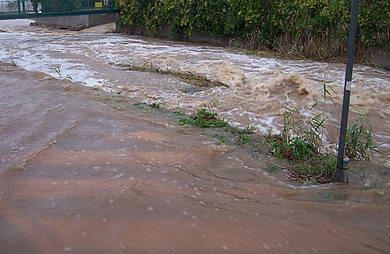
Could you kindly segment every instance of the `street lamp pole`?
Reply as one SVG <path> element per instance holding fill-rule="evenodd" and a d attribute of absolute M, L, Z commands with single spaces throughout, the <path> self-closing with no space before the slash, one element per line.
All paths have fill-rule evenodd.
<path fill-rule="evenodd" d="M 345 159 L 346 134 L 348 125 L 349 109 L 350 103 L 350 99 L 352 80 L 353 66 L 355 57 L 356 43 L 356 39 L 358 24 L 358 16 L 359 0 L 352 0 L 351 9 L 351 18 L 349 36 L 348 40 L 347 61 L 346 74 L 344 88 L 344 94 L 341 120 L 339 140 L 337 160 L 336 179 L 337 182 L 348 183 L 349 181 L 349 177 L 348 170 Z"/>

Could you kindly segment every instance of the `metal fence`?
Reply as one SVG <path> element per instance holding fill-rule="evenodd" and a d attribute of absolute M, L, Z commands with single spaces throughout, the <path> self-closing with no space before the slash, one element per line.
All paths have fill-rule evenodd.
<path fill-rule="evenodd" d="M 0 0 L 0 13 L 18 13 L 22 11 L 28 12 L 29 11 L 33 11 L 32 1 L 27 1 L 7 0 Z"/>
<path fill-rule="evenodd" d="M 115 0 L 0 0 L 0 19 L 24 18 L 46 16 L 52 16 L 81 15 L 99 13 L 111 13 L 116 12 Z"/>

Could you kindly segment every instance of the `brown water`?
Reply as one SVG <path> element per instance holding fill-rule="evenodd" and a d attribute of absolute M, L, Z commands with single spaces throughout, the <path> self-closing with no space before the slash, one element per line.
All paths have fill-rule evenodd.
<path fill-rule="evenodd" d="M 210 107 L 224 117 L 234 126 L 245 127 L 249 125 L 256 127 L 260 132 L 278 132 L 281 127 L 281 115 L 285 108 L 297 108 L 304 116 L 313 116 L 322 111 L 326 112 L 329 120 L 326 141 L 334 146 L 337 136 L 345 65 L 340 64 L 258 57 L 237 52 L 232 52 L 223 48 L 179 43 L 113 34 L 67 32 L 28 27 L 24 23 L 16 27 L 13 22 L 1 25 L 7 33 L 0 33 L 0 61 L 8 62 L 12 61 L 29 70 L 41 71 L 56 77 L 67 77 L 86 86 L 99 86 L 110 92 L 122 91 L 130 97 L 141 102 L 152 103 L 160 103 L 168 108 L 179 108 L 191 112 L 203 106 Z M 380 156 L 388 161 L 390 148 L 390 116 L 390 72 L 357 64 L 355 70 L 351 102 L 352 120 L 359 113 L 366 113 L 371 120 L 380 149 L 384 153 Z M 174 76 L 127 70 L 136 67 L 178 73 L 190 73 L 223 83 L 228 87 L 195 88 L 190 84 Z M 332 94 L 333 104 L 330 99 L 324 102 L 323 93 L 324 83 Z M 310 109 L 318 103 L 317 107 Z"/>
<path fill-rule="evenodd" d="M 264 172 L 267 161 L 254 159 L 242 148 L 219 149 L 215 139 L 205 134 L 201 129 L 178 126 L 177 121 L 160 114 L 146 113 L 132 106 L 127 98 L 108 95 L 102 91 L 90 89 L 39 73 L 0 63 L 0 254 L 54 254 L 61 253 L 96 254 L 117 253 L 194 254 L 318 253 L 390 253 L 390 184 L 385 182 L 380 188 L 362 188 L 356 185 L 292 186 L 277 181 Z"/>

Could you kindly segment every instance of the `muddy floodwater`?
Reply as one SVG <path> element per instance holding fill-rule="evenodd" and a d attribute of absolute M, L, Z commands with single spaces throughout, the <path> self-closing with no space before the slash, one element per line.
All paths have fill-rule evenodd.
<path fill-rule="evenodd" d="M 334 89 L 334 101 L 339 101 L 344 69 L 343 65 L 255 57 L 215 47 L 184 44 L 113 34 L 104 34 L 95 30 L 71 32 L 32 27 L 25 21 L 0 22 L 0 152 L 0 253 L 24 254 L 61 253 L 93 254 L 122 253 L 191 254 L 326 253 L 390 253 L 390 187 L 388 168 L 383 168 L 376 178 L 367 176 L 363 184 L 297 185 L 265 170 L 274 160 L 268 153 L 255 158 L 243 147 L 222 144 L 203 129 L 177 125 L 177 116 L 170 111 L 146 112 L 135 106 L 134 102 L 160 103 L 167 108 L 178 108 L 191 112 L 202 106 L 209 106 L 237 126 L 253 125 L 261 132 L 280 130 L 280 112 L 284 106 L 298 107 L 303 115 L 313 115 L 310 106 L 320 100 L 324 82 Z M 389 143 L 389 72 L 363 66 L 357 66 L 352 110 L 356 113 L 365 110 L 373 122 L 377 140 L 385 151 Z M 328 142 L 334 138 L 339 106 L 325 101 L 320 107 L 328 112 L 331 121 Z M 200 86 L 186 78 L 192 75 L 204 77 L 210 81 Z M 373 164 L 365 164 L 369 169 L 360 171 L 364 176 Z"/>
<path fill-rule="evenodd" d="M 11 65 L 0 64 L 0 128 L 0 254 L 55 254 L 59 253 L 94 254 L 119 253 L 138 254 L 155 253 L 201 254 L 314 253 L 388 253 L 390 246 L 390 183 L 384 183 L 381 188 L 355 185 L 290 186 L 265 173 L 266 161 L 259 161 L 238 147 L 227 148 L 218 144 L 216 139 L 204 134 L 202 129 L 180 126 L 165 116 L 137 110 L 125 97 L 111 96 L 104 92 L 83 87 L 66 80 L 58 80 L 41 73 L 27 71 Z"/>
<path fill-rule="evenodd" d="M 225 118 L 233 125 L 243 127 L 250 125 L 257 128 L 261 132 L 278 132 L 281 128 L 281 115 L 285 108 L 296 108 L 305 116 L 312 116 L 324 111 L 329 119 L 326 140 L 334 148 L 337 139 L 341 97 L 343 89 L 345 66 L 340 64 L 258 57 L 217 47 L 187 44 L 133 37 L 117 34 L 104 34 L 91 31 L 81 32 L 67 32 L 33 27 L 29 27 L 29 22 L 21 22 L 17 25 L 13 22 L 4 22 L 0 25 L 4 32 L 0 34 L 0 62 L 15 62 L 20 66 L 29 70 L 44 72 L 58 78 L 66 78 L 87 86 L 98 86 L 112 92 L 122 92 L 141 102 L 158 103 L 168 108 L 180 108 L 186 111 L 192 112 L 203 106 L 209 107 Z M 379 156 L 387 159 L 390 146 L 390 72 L 357 64 L 355 68 L 351 106 L 353 120 L 359 112 L 369 116 L 375 132 L 375 138 L 383 154 Z M 214 87 L 199 87 L 179 78 L 181 73 L 203 77 L 218 82 L 223 85 Z M 324 99 L 324 84 L 331 95 Z M 169 75 L 157 74 L 156 70 L 173 74 Z"/>

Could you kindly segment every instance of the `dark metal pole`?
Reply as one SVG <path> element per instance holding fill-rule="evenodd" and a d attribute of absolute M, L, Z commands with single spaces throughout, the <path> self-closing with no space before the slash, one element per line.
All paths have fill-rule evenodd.
<path fill-rule="evenodd" d="M 345 156 L 345 148 L 346 144 L 345 142 L 348 123 L 351 90 L 352 80 L 353 67 L 355 55 L 356 43 L 356 39 L 358 24 L 358 14 L 359 0 L 352 0 L 351 13 L 351 19 L 349 35 L 348 42 L 347 59 L 346 78 L 345 76 L 344 94 L 342 110 L 341 122 L 339 140 L 337 160 L 336 179 L 337 182 L 348 183 L 349 179 L 348 169 L 346 165 Z"/>
<path fill-rule="evenodd" d="M 21 13 L 20 0 L 18 0 L 17 2 L 18 8 L 18 12 L 20 16 Z"/>

